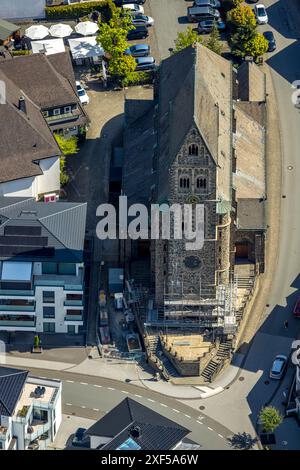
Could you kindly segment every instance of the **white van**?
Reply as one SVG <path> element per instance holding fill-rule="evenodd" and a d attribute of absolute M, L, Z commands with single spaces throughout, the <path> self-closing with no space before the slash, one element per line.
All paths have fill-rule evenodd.
<path fill-rule="evenodd" d="M 133 15 L 144 14 L 144 8 L 140 5 L 134 3 L 130 4 L 126 4 L 121 7 L 128 12 Z"/>

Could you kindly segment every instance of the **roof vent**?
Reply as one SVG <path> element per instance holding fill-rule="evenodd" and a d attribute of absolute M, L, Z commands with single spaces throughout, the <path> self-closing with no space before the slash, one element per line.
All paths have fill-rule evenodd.
<path fill-rule="evenodd" d="M 26 107 L 25 98 L 22 96 L 20 96 L 19 101 L 19 110 L 26 114 Z"/>
<path fill-rule="evenodd" d="M 132 438 L 140 438 L 141 436 L 141 428 L 138 426 L 134 426 L 130 429 L 129 433 Z"/>

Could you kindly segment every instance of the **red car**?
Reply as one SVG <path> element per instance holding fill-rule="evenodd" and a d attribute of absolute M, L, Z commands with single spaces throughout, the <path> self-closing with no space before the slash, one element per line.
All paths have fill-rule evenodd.
<path fill-rule="evenodd" d="M 300 299 L 299 297 L 296 303 L 293 311 L 293 315 L 296 317 L 299 317 L 300 319 Z"/>

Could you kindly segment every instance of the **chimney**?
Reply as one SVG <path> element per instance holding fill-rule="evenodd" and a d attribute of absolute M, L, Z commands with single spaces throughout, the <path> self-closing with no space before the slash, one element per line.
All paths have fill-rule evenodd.
<path fill-rule="evenodd" d="M 26 107 L 25 98 L 22 96 L 20 96 L 19 101 L 19 110 L 26 114 Z"/>

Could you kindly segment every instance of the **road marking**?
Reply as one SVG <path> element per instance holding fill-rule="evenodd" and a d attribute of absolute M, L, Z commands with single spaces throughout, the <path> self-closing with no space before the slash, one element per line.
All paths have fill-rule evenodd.
<path fill-rule="evenodd" d="M 88 385 L 88 383 L 82 382 L 79 383 L 82 385 Z"/>
<path fill-rule="evenodd" d="M 207 427 L 208 430 L 213 431 L 213 429 L 209 427 Z"/>
<path fill-rule="evenodd" d="M 39 378 L 46 379 L 48 377 L 43 376 L 39 376 Z"/>
<path fill-rule="evenodd" d="M 167 408 L 168 406 L 163 403 L 160 403 L 161 406 Z"/>
<path fill-rule="evenodd" d="M 72 406 L 72 404 L 70 403 L 66 403 L 67 406 Z"/>
<path fill-rule="evenodd" d="M 224 439 L 224 436 L 220 434 L 218 434 L 219 437 L 223 439 Z"/>
<path fill-rule="evenodd" d="M 85 406 L 81 406 L 82 409 L 85 409 L 87 407 Z"/>
<path fill-rule="evenodd" d="M 65 381 L 69 383 L 74 383 L 74 381 L 70 380 Z"/>
<path fill-rule="evenodd" d="M 142 398 L 142 396 L 137 394 L 134 394 L 135 397 Z"/>
<path fill-rule="evenodd" d="M 97 408 L 93 408 L 94 411 L 99 411 L 99 409 Z"/>
<path fill-rule="evenodd" d="M 129 394 L 129 392 L 124 390 L 121 390 L 121 392 L 125 394 Z"/>
<path fill-rule="evenodd" d="M 147 400 L 153 403 L 155 403 L 155 400 L 148 398 Z"/>
<path fill-rule="evenodd" d="M 191 419 L 191 416 L 187 414 L 185 414 L 186 417 L 190 419 Z"/>
<path fill-rule="evenodd" d="M 173 411 L 177 413 L 181 413 L 176 409 L 172 408 Z"/>
<path fill-rule="evenodd" d="M 109 387 L 106 388 L 109 390 L 115 390 L 115 388 Z"/>
<path fill-rule="evenodd" d="M 203 425 L 203 423 L 202 422 L 197 420 L 197 423 Z"/>
<path fill-rule="evenodd" d="M 95 384 L 94 387 L 101 388 L 103 387 L 100 385 Z"/>

